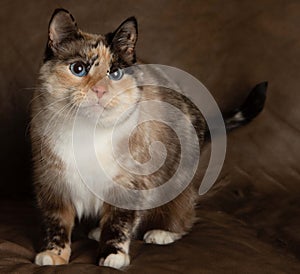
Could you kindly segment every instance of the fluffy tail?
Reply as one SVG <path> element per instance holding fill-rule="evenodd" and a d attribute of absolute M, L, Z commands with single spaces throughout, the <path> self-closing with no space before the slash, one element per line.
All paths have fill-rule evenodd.
<path fill-rule="evenodd" d="M 268 82 L 263 82 L 256 85 L 252 90 L 248 96 L 243 104 L 237 109 L 230 113 L 223 115 L 227 132 L 234 129 L 242 126 L 248 123 L 258 115 L 262 110 L 264 106 L 266 98 L 266 94 Z"/>

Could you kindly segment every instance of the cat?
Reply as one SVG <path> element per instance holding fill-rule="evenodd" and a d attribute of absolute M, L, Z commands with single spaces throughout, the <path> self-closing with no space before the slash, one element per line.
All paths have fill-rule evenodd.
<path fill-rule="evenodd" d="M 129 69 L 140 63 L 137 58 L 135 48 L 138 34 L 136 18 L 131 17 L 126 20 L 113 32 L 103 35 L 85 33 L 79 29 L 74 18 L 66 9 L 56 9 L 49 23 L 48 38 L 43 64 L 40 71 L 40 86 L 35 93 L 32 105 L 32 121 L 30 129 L 34 168 L 34 184 L 38 206 L 41 210 L 43 221 L 43 247 L 34 259 L 37 265 L 60 265 L 69 263 L 71 251 L 71 235 L 74 224 L 75 217 L 91 216 L 99 220 L 99 228 L 90 234 L 99 241 L 98 264 L 119 269 L 128 266 L 130 262 L 129 251 L 130 243 L 133 238 L 142 238 L 146 243 L 161 244 L 170 244 L 188 233 L 196 219 L 195 206 L 198 195 L 192 182 L 179 195 L 165 204 L 152 208 L 142 208 L 144 204 L 156 198 L 143 196 L 136 200 L 126 196 L 126 190 L 146 190 L 162 185 L 171 178 L 180 163 L 180 143 L 173 130 L 163 123 L 152 121 L 138 124 L 130 136 L 129 149 L 134 160 L 143 164 L 160 155 L 151 155 L 150 145 L 156 140 L 164 144 L 167 155 L 163 166 L 151 174 L 145 175 L 134 174 L 115 164 L 110 138 L 113 128 L 119 130 L 114 144 L 122 149 L 127 142 L 122 132 L 138 122 L 142 114 L 142 110 L 138 103 L 154 100 L 169 103 L 179 108 L 190 121 L 197 133 L 197 144 L 191 142 L 187 152 L 192 152 L 195 146 L 202 147 L 209 134 L 205 120 L 195 105 L 181 94 L 166 88 L 151 86 L 139 86 L 139 78 L 148 72 L 153 78 L 162 76 L 156 70 L 134 73 Z M 226 119 L 226 124 L 229 129 L 238 127 L 249 122 L 262 110 L 265 98 L 266 83 L 255 88 L 242 108 L 230 114 Z M 103 168 L 118 186 L 125 187 L 125 192 L 120 194 L 117 186 L 111 184 L 107 176 L 94 168 L 88 149 L 89 143 L 79 140 L 78 158 L 74 159 L 74 122 L 81 137 L 93 127 L 96 143 L 94 148 Z M 94 190 L 104 195 L 102 200 L 84 183 L 75 160 L 86 166 Z M 178 117 L 171 117 L 177 126 L 184 130 L 188 141 L 192 131 Z M 125 194 L 125 204 L 122 208 L 106 201 L 111 199 L 117 201 L 121 200 Z M 151 106 L 148 110 L 165 115 L 164 111 Z M 130 110 L 122 119 L 118 120 L 126 110 Z M 192 181 L 199 180 L 198 171 Z"/>

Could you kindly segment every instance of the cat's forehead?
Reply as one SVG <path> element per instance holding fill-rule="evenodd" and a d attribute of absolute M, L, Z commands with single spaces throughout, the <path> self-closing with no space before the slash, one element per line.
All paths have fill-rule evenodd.
<path fill-rule="evenodd" d="M 105 37 L 101 35 L 93 34 L 82 32 L 80 32 L 82 39 L 79 40 L 82 42 L 82 46 L 85 46 L 86 49 L 96 49 L 101 43 L 105 45 L 107 44 Z"/>
<path fill-rule="evenodd" d="M 100 35 L 91 34 L 81 32 L 81 39 L 70 41 L 61 46 L 56 53 L 56 58 L 65 63 L 70 63 L 75 61 L 80 60 L 86 63 L 90 63 L 95 61 L 98 58 L 99 62 L 110 63 L 112 59 L 112 54 L 106 40 L 104 36 Z"/>
<path fill-rule="evenodd" d="M 83 33 L 82 35 L 84 39 L 83 38 L 83 43 L 79 48 L 81 55 L 89 60 L 93 60 L 97 59 L 101 62 L 110 63 L 112 58 L 112 54 L 108 45 L 107 44 L 105 37 L 101 35 L 96 35 L 87 33 Z"/>

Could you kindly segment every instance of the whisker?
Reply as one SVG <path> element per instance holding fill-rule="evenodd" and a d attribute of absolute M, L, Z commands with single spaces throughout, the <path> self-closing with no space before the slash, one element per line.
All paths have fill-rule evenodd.
<path fill-rule="evenodd" d="M 44 95 L 45 94 L 41 92 L 41 93 L 33 97 L 28 104 L 29 108 L 31 105 L 34 101 L 35 100 Z"/>
<path fill-rule="evenodd" d="M 61 128 L 65 128 L 64 127 L 65 122 L 71 119 L 73 115 L 73 113 L 75 113 L 77 107 L 75 106 L 77 105 L 71 104 L 71 108 L 68 110 L 67 114 L 63 115 L 66 117 L 63 118 L 63 122 L 61 126 Z"/>
<path fill-rule="evenodd" d="M 51 133 L 54 131 L 48 130 L 50 127 L 50 125 L 54 127 L 56 127 L 56 126 L 59 121 L 57 118 L 54 125 L 52 124 L 55 118 L 56 118 L 61 115 L 64 111 L 68 109 L 68 108 L 71 104 L 72 103 L 68 103 L 62 107 L 58 112 L 54 113 L 54 114 L 49 121 L 46 128 L 45 128 L 43 132 L 42 137 L 48 136 L 48 134 L 51 138 Z M 45 142 L 45 138 L 44 141 L 41 142 L 41 146 L 40 150 L 42 156 L 43 154 L 43 147 Z"/>
<path fill-rule="evenodd" d="M 25 136 L 26 138 L 29 129 L 34 119 L 36 119 L 39 115 L 45 111 L 47 111 L 49 107 L 55 105 L 55 104 L 64 100 L 68 98 L 70 96 L 66 96 L 66 97 L 59 99 L 51 103 L 43 108 L 36 114 L 34 115 L 36 116 L 32 117 L 25 130 Z"/>

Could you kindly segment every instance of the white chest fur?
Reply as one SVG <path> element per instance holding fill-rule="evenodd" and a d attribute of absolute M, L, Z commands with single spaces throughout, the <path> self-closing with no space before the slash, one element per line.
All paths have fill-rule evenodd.
<path fill-rule="evenodd" d="M 79 218 L 83 215 L 99 215 L 103 202 L 103 198 L 112 185 L 111 179 L 119 174 L 120 168 L 115 158 L 112 142 L 113 135 L 114 145 L 118 145 L 118 143 L 124 142 L 124 136 L 129 134 L 125 132 L 132 128 L 132 124 L 137 122 L 137 113 L 130 118 L 116 128 L 95 128 L 95 125 L 89 124 L 86 118 L 82 118 L 78 117 L 75 121 L 64 122 L 64 125 L 55 131 L 55 136 L 53 145 L 56 155 L 64 162 L 65 166 L 63 174 L 63 180 L 69 187 L 72 201 L 75 207 Z"/>

